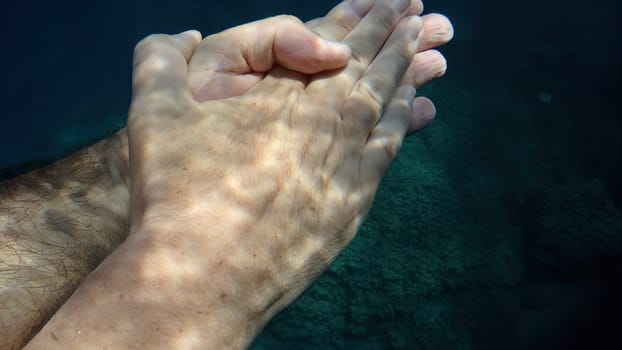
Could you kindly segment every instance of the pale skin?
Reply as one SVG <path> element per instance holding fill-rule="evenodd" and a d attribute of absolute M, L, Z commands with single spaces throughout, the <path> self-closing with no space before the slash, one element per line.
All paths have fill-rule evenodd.
<path fill-rule="evenodd" d="M 122 133 L 100 143 L 64 162 L 57 165 L 65 169 L 65 174 L 75 174 L 76 169 L 83 169 L 82 165 L 95 165 L 88 168 L 93 174 L 87 172 L 82 175 L 88 179 L 98 175 L 98 183 L 87 185 L 80 182 L 81 176 L 74 176 L 75 183 L 63 184 L 52 189 L 56 191 L 54 195 L 49 195 L 50 189 L 46 186 L 41 186 L 40 191 L 46 194 L 49 202 L 36 202 L 40 193 L 29 193 L 22 188 L 15 188 L 13 195 L 17 194 L 30 203 L 34 201 L 39 206 L 22 211 L 24 217 L 38 210 L 43 213 L 47 212 L 47 218 L 41 218 L 41 221 L 33 220 L 21 222 L 20 226 L 14 225 L 10 227 L 17 231 L 21 229 L 29 233 L 52 231 L 48 226 L 51 213 L 45 208 L 64 208 L 58 204 L 75 203 L 75 208 L 67 208 L 69 214 L 78 210 L 91 210 L 99 215 L 91 215 L 98 220 L 90 220 L 85 224 L 76 225 L 71 235 L 63 234 L 62 220 L 58 221 L 56 237 L 63 242 L 57 246 L 69 247 L 74 246 L 73 252 L 95 252 L 80 256 L 74 253 L 70 254 L 66 250 L 57 253 L 57 262 L 50 267 L 49 258 L 40 254 L 23 255 L 24 247 L 32 247 L 37 242 L 41 242 L 41 248 L 30 249 L 34 251 L 49 249 L 50 244 L 46 241 L 47 237 L 37 237 L 33 240 L 28 237 L 21 239 L 13 239 L 8 247 L 21 253 L 20 258 L 25 256 L 30 264 L 28 267 L 35 267 L 42 263 L 37 261 L 47 260 L 46 268 L 36 276 L 25 275 L 24 278 L 28 278 L 34 284 L 43 282 L 45 288 L 33 290 L 42 290 L 42 294 L 50 295 L 50 290 L 54 296 L 61 295 L 56 302 L 50 302 L 49 298 L 41 303 L 42 296 L 32 295 L 31 308 L 39 313 L 45 314 L 45 307 L 52 303 L 52 307 L 62 301 L 63 295 L 67 295 L 86 273 L 113 249 L 125 236 L 126 229 L 125 222 L 125 209 L 127 205 L 127 176 L 126 139 Z M 439 35 L 439 32 L 451 33 L 447 28 L 451 26 L 441 17 L 429 16 L 424 22 L 424 26 L 439 29 L 435 30 L 430 29 L 425 33 L 430 34 L 427 40 L 425 35 L 421 36 L 419 41 L 421 46 L 417 49 L 422 52 L 412 58 L 408 72 L 403 79 L 413 85 L 420 85 L 433 78 L 441 75 L 444 70 L 444 61 L 439 53 L 427 49 L 441 44 L 450 39 L 446 36 Z M 326 17 L 311 24 L 316 31 L 325 37 L 334 40 L 340 40 L 345 37 L 367 12 L 366 10 L 357 14 L 352 9 L 348 2 L 340 5 Z M 210 80 L 220 87 L 219 92 L 225 90 L 229 87 L 233 87 L 230 96 L 236 96 L 246 91 L 252 86 L 253 90 L 257 85 L 264 82 L 262 71 L 252 70 L 246 71 L 242 70 L 235 70 L 240 75 L 228 74 L 213 74 L 205 78 L 205 82 Z M 245 37 L 246 32 L 233 30 L 224 33 L 228 36 L 213 36 L 206 38 L 196 51 L 193 59 L 201 57 L 200 54 L 210 51 L 214 53 L 216 57 L 223 52 L 218 52 L 218 42 L 227 42 L 229 48 L 232 39 Z M 139 243 L 131 243 L 131 239 L 121 247 L 120 251 L 111 257 L 113 262 L 130 263 L 121 270 L 127 270 L 129 266 L 134 266 L 131 256 L 127 261 L 127 255 L 138 257 L 145 257 L 151 255 L 151 250 L 145 254 L 139 253 L 150 244 L 143 241 Z M 412 106 L 411 116 L 409 119 L 410 131 L 414 131 L 423 126 L 431 119 L 430 112 L 430 104 L 423 100 L 416 99 Z M 190 82 L 189 88 L 195 100 L 203 101 L 223 96 L 213 96 L 214 93 L 204 89 L 205 86 L 210 86 L 211 84 L 200 85 L 201 79 L 193 80 L 193 74 L 199 74 L 193 71 L 193 61 L 191 59 L 186 80 Z M 272 311 L 264 314 L 264 318 L 268 317 L 273 312 L 289 302 L 296 293 L 289 292 L 275 307 Z M 256 322 L 245 331 L 239 330 L 247 338 L 252 337 L 256 330 L 261 328 L 264 322 Z M 295 57 L 288 62 L 278 61 L 284 57 L 275 57 L 272 64 L 276 62 L 286 66 L 291 63 L 290 68 L 296 69 L 296 61 Z M 67 279 L 62 279 L 60 284 L 53 286 L 46 282 L 53 279 L 59 280 L 58 275 L 67 274 Z M 205 319 L 217 319 L 218 313 L 210 312 L 204 315 Z M 413 3 L 410 10 L 412 14 L 420 12 L 419 4 Z M 5 201 L 2 206 L 16 210 L 24 207 L 23 201 L 21 207 L 9 205 Z M 327 59 L 328 66 L 320 66 L 318 71 L 329 68 L 335 62 Z M 207 74 L 200 68 L 200 61 L 195 61 L 194 67 L 199 67 L 197 71 L 203 74 Z M 26 320 L 48 316 L 42 315 L 35 315 L 36 317 L 26 315 Z M 81 223 L 77 212 L 76 217 L 71 219 L 70 222 Z M 32 227 L 40 226 L 40 230 L 34 230 L 29 227 L 21 227 L 29 223 Z M 291 19 L 285 19 L 284 26 L 291 26 Z M 327 262 L 318 266 L 318 272 L 324 268 Z M 119 255 L 124 256 L 123 251 L 127 252 L 125 258 L 113 258 Z M 423 69 L 426 67 L 443 67 L 442 69 Z M 135 222 L 144 222 L 143 218 L 138 219 L 134 216 Z M 267 63 L 255 60 L 258 66 Z M 56 334 L 52 338 L 62 336 L 63 332 Z M 185 37 L 182 41 L 182 46 L 189 39 Z M 225 316 L 222 323 L 217 323 L 223 325 L 227 324 Z M 20 289 L 16 288 L 16 294 L 19 298 Z M 207 239 L 203 236 L 202 240 L 197 240 L 196 244 Z M 180 244 L 183 242 L 170 242 L 174 245 Z M 330 249 L 342 249 L 341 245 Z M 425 54 L 429 59 L 422 58 L 421 54 Z M 229 299 L 234 301 L 235 292 Z M 192 319 L 188 319 L 182 323 L 188 322 L 192 323 Z M 32 181 L 37 181 L 34 173 Z M 269 27 L 274 27 L 274 23 L 270 23 Z M 305 279 L 309 280 L 311 276 L 305 276 Z M 307 281 L 302 285 L 304 286 L 311 282 Z M 58 289 L 66 293 L 57 293 Z M 271 78 L 272 71 L 266 78 Z M 96 247 L 94 248 L 83 249 L 83 247 Z M 242 77 L 236 80 L 231 77 Z M 64 271 L 53 271 L 57 268 Z M 63 170 L 55 170 L 61 174 Z M 45 329 L 53 329 L 52 325 Z M 67 344 L 63 344 L 62 348 L 66 348 Z M 202 266 L 198 261 L 196 266 Z M 413 67 L 420 67 L 420 69 L 413 69 Z M 4 234 L 4 238 L 11 237 Z M 206 271 L 210 271 L 210 268 L 206 267 Z M 79 305 L 78 301 L 72 305 Z M 271 60 L 268 60 L 268 69 Z M 75 199 L 81 198 L 82 202 Z M 219 255 L 214 255 L 215 260 Z M 128 344 L 123 343 L 123 348 Z M 264 298 L 258 296 L 258 300 Z M 170 312 L 176 312 L 172 308 Z M 91 279 L 90 285 L 94 284 Z M 46 335 L 51 336 L 49 331 Z M 245 153 L 241 151 L 240 156 Z M 258 234 L 257 239 L 262 236 Z M 164 335 L 166 330 L 162 329 Z M 84 343 L 79 346 L 83 348 Z M 211 185 L 216 186 L 217 182 Z M 16 217 L 13 213 L 11 217 Z M 107 216 L 110 220 L 106 221 Z M 121 320 L 117 319 L 114 323 Z M 20 317 L 12 316 L 18 319 Z M 67 338 L 62 337 L 65 341 Z M 204 252 L 200 254 L 208 254 Z M 244 42 L 240 39 L 239 42 Z"/>

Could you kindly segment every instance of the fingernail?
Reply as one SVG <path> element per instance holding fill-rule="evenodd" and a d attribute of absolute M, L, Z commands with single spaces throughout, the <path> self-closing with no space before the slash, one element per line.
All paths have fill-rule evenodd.
<path fill-rule="evenodd" d="M 413 100 L 413 113 L 418 115 L 424 120 L 433 120 L 436 115 L 436 108 L 434 104 L 429 100 L 425 98 L 418 98 Z"/>
<path fill-rule="evenodd" d="M 364 16 L 369 10 L 373 3 L 373 0 L 354 0 L 352 4 L 353 5 L 351 5 L 355 12 L 361 16 Z"/>
<path fill-rule="evenodd" d="M 410 4 L 410 0 L 392 0 L 392 4 L 393 8 L 397 10 L 399 12 L 403 12 L 408 8 Z"/>

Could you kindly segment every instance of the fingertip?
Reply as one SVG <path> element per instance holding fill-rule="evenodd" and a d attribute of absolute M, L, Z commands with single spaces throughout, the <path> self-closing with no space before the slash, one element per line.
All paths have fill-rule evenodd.
<path fill-rule="evenodd" d="M 333 41 L 321 38 L 325 44 L 325 59 L 330 62 L 332 61 L 339 62 L 339 66 L 343 66 L 351 56 L 352 52 L 349 46 L 340 42 Z"/>
<path fill-rule="evenodd" d="M 420 0 L 413 0 L 410 5 L 409 9 L 407 13 L 409 15 L 420 15 L 422 12 L 423 14 L 424 6 L 424 5 L 422 1 Z"/>
<path fill-rule="evenodd" d="M 441 77 L 445 75 L 447 70 L 447 61 L 442 53 L 434 49 L 430 49 L 416 54 L 413 59 L 408 74 L 409 80 L 412 80 L 414 84 L 417 88 L 423 86 L 433 80 Z"/>
<path fill-rule="evenodd" d="M 433 102 L 429 99 L 425 97 L 418 97 L 413 100 L 412 105 L 412 117 L 411 122 L 408 129 L 408 134 L 412 134 L 423 129 L 429 125 L 434 119 L 436 115 L 436 108 Z"/>
<path fill-rule="evenodd" d="M 443 14 L 435 13 L 428 15 L 436 19 L 437 21 L 443 24 L 446 30 L 445 31 L 445 39 L 448 41 L 452 40 L 454 36 L 454 29 L 453 24 L 449 18 L 449 17 Z"/>
<path fill-rule="evenodd" d="M 274 50 L 275 57 L 277 62 L 287 68 L 306 74 L 314 74 L 320 72 L 339 68 L 345 66 L 351 54 L 351 48 L 342 43 L 325 39 L 315 32 L 305 26 L 301 23 L 290 23 L 279 31 L 275 39 Z"/>
<path fill-rule="evenodd" d="M 454 30 L 453 25 L 448 17 L 444 15 L 436 13 L 433 13 L 423 16 L 424 28 L 426 35 L 424 42 L 422 43 L 423 49 L 429 48 L 446 44 L 454 38 Z"/>
<path fill-rule="evenodd" d="M 344 66 L 351 55 L 351 50 L 349 46 L 341 42 L 331 40 L 323 38 L 320 34 L 303 25 L 299 25 L 296 31 L 292 31 L 293 36 L 289 39 L 298 43 L 293 46 L 298 46 L 298 50 L 294 53 L 306 64 L 311 64 L 309 67 L 313 70 L 304 73 L 316 73 L 325 70 L 338 68 Z"/>

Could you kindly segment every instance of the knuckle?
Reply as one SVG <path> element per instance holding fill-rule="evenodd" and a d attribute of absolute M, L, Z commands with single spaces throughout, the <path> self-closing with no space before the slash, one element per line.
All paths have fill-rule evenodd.
<path fill-rule="evenodd" d="M 382 80 L 376 77 L 370 77 L 360 82 L 357 90 L 365 99 L 369 101 L 374 109 L 380 111 L 383 109 L 384 104 L 386 97 L 384 93 L 383 94 L 385 84 Z"/>
<path fill-rule="evenodd" d="M 389 49 L 390 51 L 390 56 L 395 64 L 393 65 L 397 71 L 395 74 L 398 75 L 400 71 L 406 71 L 406 70 L 413 58 L 416 50 L 416 45 L 412 42 L 407 42 L 403 45 L 397 45 Z"/>
<path fill-rule="evenodd" d="M 374 129 L 370 137 L 376 140 L 375 146 L 382 151 L 381 153 L 384 157 L 384 159 L 379 159 L 377 166 L 379 172 L 383 172 L 385 168 L 382 164 L 392 161 L 397 157 L 401 148 L 403 142 L 403 138 L 397 133 L 386 130 L 380 129 Z"/>
<path fill-rule="evenodd" d="M 276 36 L 280 36 L 287 33 L 294 32 L 299 32 L 301 29 L 306 31 L 306 27 L 301 20 L 294 16 L 290 15 L 277 15 L 279 16 L 272 17 L 269 21 L 269 25 L 274 31 Z"/>
<path fill-rule="evenodd" d="M 153 44 L 155 42 L 162 39 L 163 34 L 151 34 L 139 41 L 135 47 L 135 51 L 141 50 L 146 48 Z"/>
<path fill-rule="evenodd" d="M 366 97 L 364 93 L 354 93 L 347 98 L 342 108 L 342 116 L 348 119 L 355 121 L 356 125 L 367 133 L 372 129 L 379 119 L 382 112 L 381 107 L 373 100 Z"/>
<path fill-rule="evenodd" d="M 162 34 L 151 34 L 141 40 L 135 45 L 133 54 L 134 60 L 134 67 L 146 57 L 156 41 L 162 40 Z"/>
<path fill-rule="evenodd" d="M 395 97 L 392 102 L 391 105 L 390 109 L 392 113 L 395 113 L 401 117 L 408 117 L 408 116 L 411 112 L 412 108 L 411 107 L 411 101 L 409 100 L 405 97 Z"/>
<path fill-rule="evenodd" d="M 370 62 L 366 55 L 364 54 L 359 46 L 355 45 L 351 45 L 351 59 L 354 63 L 356 66 L 357 71 L 363 72 L 369 66 L 369 62 Z"/>
<path fill-rule="evenodd" d="M 150 34 L 137 43 L 134 49 L 134 57 L 146 54 L 156 43 L 165 41 L 169 39 L 169 36 L 165 34 Z"/>
<path fill-rule="evenodd" d="M 291 15 L 281 14 L 283 15 L 278 15 L 273 17 L 272 19 L 277 22 L 282 22 L 287 24 L 298 25 L 303 24 L 303 23 L 300 19 L 295 16 Z"/>
<path fill-rule="evenodd" d="M 396 159 L 400 149 L 401 149 L 402 143 L 402 139 L 401 137 L 397 137 L 394 135 L 390 135 L 388 141 L 384 143 L 383 148 L 385 154 L 388 159 L 392 161 L 392 160 Z"/>
<path fill-rule="evenodd" d="M 384 31 L 390 33 L 395 27 L 399 18 L 395 12 L 388 4 L 384 4 L 386 5 L 378 7 L 378 11 L 379 11 L 378 15 L 374 17 L 375 19 L 375 24 Z"/>

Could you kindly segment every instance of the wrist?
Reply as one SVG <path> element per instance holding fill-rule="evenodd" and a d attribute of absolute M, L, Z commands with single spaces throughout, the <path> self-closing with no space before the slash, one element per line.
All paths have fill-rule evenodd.
<path fill-rule="evenodd" d="M 89 349 L 93 348 L 130 349 L 138 348 L 161 349 L 184 349 L 197 348 L 220 349 L 247 349 L 259 328 L 255 320 L 231 293 L 223 287 L 227 280 L 213 268 L 197 265 L 188 253 L 153 239 L 153 232 L 135 231 L 86 279 L 29 345 L 26 349 Z"/>
<path fill-rule="evenodd" d="M 147 280 L 158 281 L 158 289 L 168 289 L 184 305 L 192 305 L 192 309 L 210 310 L 211 314 L 196 317 L 208 317 L 196 322 L 208 328 L 200 330 L 205 334 L 218 330 L 209 338 L 219 338 L 227 344 L 241 344 L 246 347 L 269 320 L 278 312 L 294 300 L 321 270 L 315 268 L 315 259 L 321 256 L 321 243 L 315 235 L 296 234 L 295 221 L 291 217 L 284 221 L 283 215 L 272 215 L 272 210 L 263 211 L 260 217 L 219 195 L 217 185 L 212 192 L 213 198 L 204 200 L 188 200 L 163 204 L 152 200 L 146 207 L 134 202 L 143 211 L 133 210 L 131 237 L 124 243 L 149 248 L 144 251 L 144 259 L 139 269 Z M 178 294 L 182 285 L 185 296 Z M 212 348 L 228 348 L 221 344 Z M 289 254 L 293 248 L 298 254 Z"/>
<path fill-rule="evenodd" d="M 143 300 L 160 300 L 166 305 L 157 312 L 159 318 L 164 312 L 168 319 L 164 327 L 169 327 L 168 331 L 174 338 L 183 339 L 200 333 L 201 348 L 228 349 L 246 349 L 261 327 L 258 323 L 262 314 L 252 307 L 245 295 L 249 294 L 248 285 L 241 280 L 239 272 L 224 258 L 225 254 L 217 253 L 215 247 L 204 246 L 200 241 L 190 242 L 186 239 L 173 241 L 163 238 L 161 230 L 141 229 L 132 232 L 127 242 L 129 250 L 139 253 L 132 256 L 132 270 L 141 272 L 136 277 L 140 282 L 133 294 Z M 176 231 L 177 237 L 192 235 L 192 233 Z M 141 315 L 142 319 L 149 316 Z"/>
<path fill-rule="evenodd" d="M 155 225 L 143 223 L 139 229 L 133 229 L 130 237 L 135 245 L 146 248 L 144 264 L 141 268 L 146 279 L 158 280 L 160 287 L 165 286 L 180 300 L 187 297 L 179 294 L 179 286 L 183 284 L 183 290 L 189 297 L 184 303 L 194 304 L 196 308 L 210 310 L 210 317 L 219 321 L 222 326 L 233 327 L 235 335 L 241 335 L 250 342 L 273 315 L 281 309 L 279 305 L 285 293 L 284 283 L 278 278 L 279 274 L 272 269 L 273 264 L 267 263 L 260 252 L 253 250 L 253 236 L 259 236 L 257 230 L 230 224 L 230 220 L 221 220 L 218 224 L 204 230 L 196 230 L 195 222 L 184 229 L 171 230 L 171 225 Z M 199 224 L 198 227 L 207 227 Z"/>

